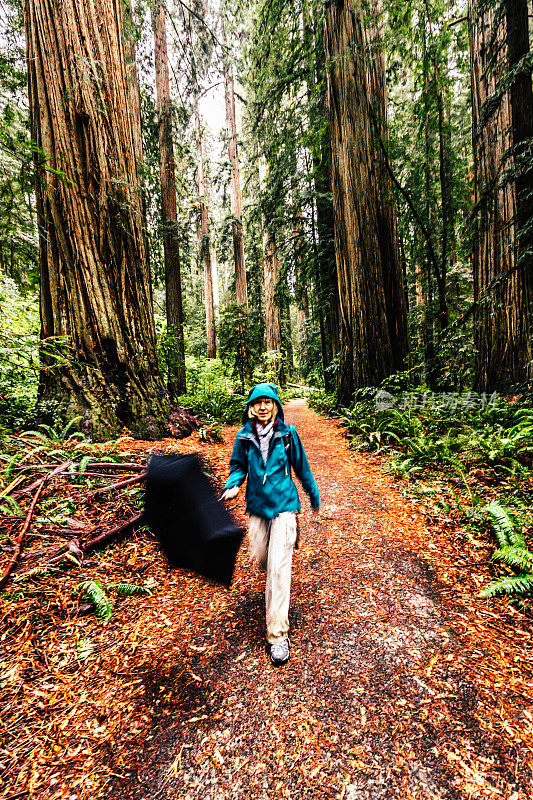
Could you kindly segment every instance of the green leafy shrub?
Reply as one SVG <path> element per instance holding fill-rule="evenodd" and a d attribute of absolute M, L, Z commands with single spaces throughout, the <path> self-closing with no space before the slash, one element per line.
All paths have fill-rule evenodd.
<path fill-rule="evenodd" d="M 0 286 L 0 305 L 2 312 L 0 323 L 0 424 L 10 430 L 23 427 L 31 417 L 37 394 L 39 358 L 39 313 L 38 294 L 34 291 L 22 292 L 11 278 L 2 275 Z"/>
<path fill-rule="evenodd" d="M 336 392 L 329 394 L 324 391 L 318 391 L 311 394 L 308 399 L 308 403 L 311 408 L 321 413 L 331 416 L 339 416 L 337 409 L 337 397 Z"/>
<path fill-rule="evenodd" d="M 38 417 L 56 427 L 60 425 L 63 409 L 57 401 L 37 401 L 39 374 L 41 369 L 53 370 L 65 363 L 71 363 L 75 357 L 66 337 L 49 337 L 41 341 L 38 292 L 31 289 L 22 290 L 11 278 L 0 276 L 0 305 L 2 312 L 0 319 L 0 434 L 28 427 Z"/>
<path fill-rule="evenodd" d="M 195 358 L 188 355 L 186 362 L 188 392 L 179 398 L 180 405 L 190 409 L 203 420 L 218 423 L 235 424 L 239 422 L 242 414 L 246 399 L 244 395 L 234 391 L 234 380 L 228 376 L 224 365 L 220 359 Z"/>

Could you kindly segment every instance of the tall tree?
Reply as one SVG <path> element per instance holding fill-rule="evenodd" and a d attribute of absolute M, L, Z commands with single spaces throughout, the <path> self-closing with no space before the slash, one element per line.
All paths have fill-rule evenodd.
<path fill-rule="evenodd" d="M 470 237 L 465 235 L 467 218 L 472 204 L 472 190 L 470 112 L 470 70 L 466 17 L 453 15 L 449 0 L 389 0 L 384 20 L 389 116 L 389 172 L 396 191 L 402 269 L 413 300 L 409 316 L 412 352 L 410 365 L 424 367 L 417 374 L 432 388 L 456 388 L 463 379 L 469 380 L 473 350 L 468 322 L 456 325 L 472 292 Z M 370 16 L 369 35 L 373 28 Z"/>
<path fill-rule="evenodd" d="M 517 208 L 515 221 L 516 227 L 516 249 L 517 269 L 523 276 L 523 283 L 525 291 L 525 310 L 528 345 L 524 352 L 525 364 L 525 376 L 531 385 L 533 378 L 533 183 L 533 123 L 532 50 L 530 40 L 527 0 L 505 0 L 504 6 L 507 38 L 508 60 L 508 71 L 511 78 L 510 99 L 512 119 L 513 153 L 515 188 Z"/>
<path fill-rule="evenodd" d="M 305 238 L 303 220 L 301 211 L 296 194 L 296 182 L 293 180 L 292 193 L 292 197 L 294 208 L 294 226 L 292 234 L 295 268 L 295 285 L 297 308 L 296 320 L 298 349 L 301 349 L 305 338 L 305 334 L 310 310 L 309 305 L 309 295 L 307 283 L 307 277 L 305 273 L 305 261 L 302 255 L 303 245 Z"/>
<path fill-rule="evenodd" d="M 323 16 L 314 19 L 308 0 L 302 0 L 302 16 L 303 42 L 308 68 L 306 72 L 306 86 L 309 108 L 309 125 L 312 132 L 311 141 L 312 172 L 315 196 L 311 211 L 312 235 L 317 289 L 319 300 L 317 309 L 320 333 L 325 389 L 330 392 L 334 390 L 334 380 L 329 368 L 339 351 L 340 310 L 333 228 L 333 203 L 331 193 L 331 139 L 327 115 L 324 108 L 326 101 L 326 67 Z M 324 13 L 320 6 L 320 14 Z"/>
<path fill-rule="evenodd" d="M 226 123 L 227 133 L 228 154 L 231 172 L 230 196 L 231 200 L 232 228 L 235 272 L 236 300 L 238 304 L 248 307 L 248 301 L 242 219 L 242 200 L 236 118 L 234 79 L 233 66 L 229 58 L 229 53 L 223 13 L 221 12 L 220 18 L 224 51 L 223 56 L 223 66 L 225 93 Z"/>
<path fill-rule="evenodd" d="M 263 258 L 265 325 L 266 351 L 277 352 L 281 355 L 282 344 L 281 333 L 281 321 L 280 310 L 276 295 L 279 278 L 279 261 L 276 247 L 275 236 L 270 230 L 265 209 L 261 213 Z M 259 179 L 261 192 L 265 193 L 267 176 L 267 163 L 265 157 L 261 156 L 259 160 Z"/>
<path fill-rule="evenodd" d="M 196 97 L 195 108 L 196 138 L 198 181 L 198 191 L 200 202 L 201 253 L 204 275 L 204 283 L 206 318 L 207 350 L 207 358 L 216 358 L 215 314 L 214 309 L 213 274 L 211 260 L 211 253 L 209 227 L 204 170 L 204 163 L 202 133 L 198 101 Z"/>
<path fill-rule="evenodd" d="M 363 19 L 359 0 L 331 0 L 326 4 L 325 23 L 325 49 L 329 66 L 327 75 L 329 111 L 332 147 L 332 179 L 335 239 L 341 316 L 340 369 L 338 388 L 339 402 L 349 403 L 357 386 L 375 385 L 402 366 L 401 352 L 392 340 L 388 317 L 396 311 L 390 305 L 385 288 L 388 282 L 397 280 L 395 268 L 384 260 L 398 247 L 394 241 L 384 246 L 379 237 L 393 234 L 380 228 L 376 205 L 374 145 L 368 94 Z M 401 294 L 392 289 L 390 295 Z M 402 306 L 396 310 L 402 314 Z"/>
<path fill-rule="evenodd" d="M 154 33 L 154 53 L 155 61 L 160 163 L 161 203 L 165 273 L 167 334 L 169 334 L 168 361 L 168 387 L 170 395 L 174 400 L 186 390 L 185 359 L 183 324 L 184 320 L 183 311 L 180 263 L 174 152 L 172 136 L 172 106 L 170 92 L 165 13 L 165 4 L 157 0 L 152 7 L 152 25 Z"/>
<path fill-rule="evenodd" d="M 367 64 L 367 88 L 372 120 L 373 136 L 381 141 L 373 147 L 377 224 L 377 233 L 381 251 L 387 323 L 389 328 L 389 336 L 394 364 L 402 364 L 408 350 L 406 308 L 399 245 L 397 217 L 392 194 L 392 187 L 387 168 L 385 146 L 388 142 L 388 112 L 384 45 L 383 40 L 383 23 L 382 0 L 373 0 L 370 12 L 367 35 L 369 56 Z"/>
<path fill-rule="evenodd" d="M 166 429 L 167 398 L 158 371 L 150 282 L 139 181 L 140 123 L 131 109 L 131 87 L 127 73 L 128 48 L 124 38 L 123 5 L 116 0 L 86 4 L 78 0 L 25 0 L 28 79 L 32 137 L 37 144 L 36 165 L 40 181 L 36 189 L 40 239 L 41 301 L 42 338 L 61 337 L 72 357 L 55 364 L 43 363 L 38 398 L 58 404 L 71 417 L 80 413 L 96 437 L 114 436 L 126 426 L 139 436 L 158 436 Z"/>
<path fill-rule="evenodd" d="M 473 261 L 474 275 L 474 299 L 477 305 L 474 331 L 476 350 L 475 381 L 479 391 L 506 390 L 533 377 L 531 334 L 532 315 L 531 310 L 532 256 L 527 247 L 527 231 L 531 224 L 531 161 L 527 172 L 522 162 L 525 147 L 532 132 L 533 104 L 531 93 L 531 67 L 519 63 L 529 51 L 526 0 L 488 6 L 469 0 L 468 12 L 471 64 L 474 166 L 475 175 L 476 211 Z"/>

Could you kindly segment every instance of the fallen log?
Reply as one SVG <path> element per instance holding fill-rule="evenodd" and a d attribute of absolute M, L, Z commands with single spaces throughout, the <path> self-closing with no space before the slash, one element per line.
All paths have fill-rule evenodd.
<path fill-rule="evenodd" d="M 314 387 L 312 387 L 299 384 L 291 383 L 287 383 L 287 386 L 293 388 L 304 389 L 308 391 L 317 391 L 319 390 Z"/>
<path fill-rule="evenodd" d="M 87 542 L 83 548 L 85 553 L 89 552 L 119 536 L 119 535 L 130 531 L 144 523 L 144 513 L 139 513 L 120 525 L 116 526 L 92 539 Z"/>
<path fill-rule="evenodd" d="M 46 483 L 59 474 L 67 469 L 74 461 L 68 461 L 56 467 L 56 468 L 39 480 L 36 492 L 32 500 L 23 525 L 19 534 L 16 539 L 12 555 L 5 568 L 0 581 L 0 590 L 3 589 L 16 562 L 22 549 L 22 544 L 25 536 L 30 526 L 32 517 L 39 498 Z"/>

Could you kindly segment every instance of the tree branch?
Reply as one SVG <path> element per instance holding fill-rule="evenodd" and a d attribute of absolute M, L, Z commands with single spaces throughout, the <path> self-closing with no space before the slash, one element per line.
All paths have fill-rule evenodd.
<path fill-rule="evenodd" d="M 124 480 L 113 484 L 97 488 L 89 492 L 85 497 L 90 497 L 117 489 L 144 482 L 146 479 L 147 472 L 146 471 L 136 476 Z"/>
<path fill-rule="evenodd" d="M 447 23 L 449 28 L 450 27 L 451 27 L 461 23 L 468 20 L 468 16 L 465 15 L 465 16 L 458 18 Z"/>
<path fill-rule="evenodd" d="M 224 51 L 225 47 L 219 40 L 216 35 L 207 24 L 203 18 L 186 4 L 183 0 L 177 0 L 183 8 L 187 10 L 189 14 L 198 19 L 210 35 L 215 43 L 218 44 Z"/>
<path fill-rule="evenodd" d="M 24 538 L 30 526 L 32 517 L 37 503 L 45 484 L 59 473 L 64 471 L 74 462 L 71 460 L 60 465 L 53 470 L 38 481 L 38 487 L 26 516 L 24 523 L 15 543 L 12 555 L 5 568 L 0 581 L 0 589 L 3 589 L 16 562 L 20 554 Z"/>

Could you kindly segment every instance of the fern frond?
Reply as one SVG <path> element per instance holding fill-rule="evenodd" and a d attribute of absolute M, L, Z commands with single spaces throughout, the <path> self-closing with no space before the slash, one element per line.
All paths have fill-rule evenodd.
<path fill-rule="evenodd" d="M 518 569 L 523 572 L 529 572 L 533 571 L 533 553 L 526 548 L 516 547 L 505 547 L 496 551 L 492 556 L 492 560 L 502 561 L 510 566 Z"/>
<path fill-rule="evenodd" d="M 135 585 L 129 584 L 125 582 L 117 583 L 113 588 L 118 595 L 125 596 L 146 595 L 150 596 L 152 593 L 150 588 L 146 584 L 142 585 Z"/>
<path fill-rule="evenodd" d="M 57 441 L 59 437 L 57 431 L 53 427 L 49 425 L 42 424 L 38 426 L 44 433 L 46 437 L 53 441 Z"/>
<path fill-rule="evenodd" d="M 66 439 L 67 435 L 73 427 L 77 426 L 82 420 L 82 416 L 78 416 L 71 419 L 63 428 L 58 434 L 58 438 L 62 440 Z"/>
<path fill-rule="evenodd" d="M 502 578 L 489 584 L 479 592 L 479 596 L 488 598 L 504 594 L 520 596 L 527 596 L 533 593 L 533 575 L 529 575 L 506 577 Z"/>
<path fill-rule="evenodd" d="M 9 495 L 6 495 L 2 500 L 2 508 L 1 513 L 5 513 L 11 515 L 22 516 L 22 511 L 19 505 L 16 500 Z M 5 512 L 3 509 L 4 504 L 8 506 Z"/>
<path fill-rule="evenodd" d="M 46 434 L 41 431 L 34 430 L 24 431 L 24 437 L 29 437 L 36 438 L 44 442 L 48 442 L 49 438 Z M 27 439 L 21 437 L 21 440 L 27 442 Z M 43 427 L 48 427 L 47 425 Z"/>
<path fill-rule="evenodd" d="M 80 661 L 84 662 L 92 655 L 94 650 L 94 646 L 90 638 L 82 638 L 76 643 L 77 656 Z"/>
<path fill-rule="evenodd" d="M 83 475 L 88 465 L 91 461 L 93 457 L 91 456 L 93 455 L 86 455 L 81 458 L 78 466 L 78 470 L 77 470 L 79 475 Z"/>
<path fill-rule="evenodd" d="M 95 606 L 97 616 L 101 618 L 105 621 L 109 620 L 113 612 L 113 601 L 107 597 L 100 582 L 93 580 L 88 580 L 79 584 L 78 589 L 84 592 L 84 597 L 91 600 Z"/>
<path fill-rule="evenodd" d="M 16 464 L 20 457 L 20 454 L 17 453 L 9 458 L 3 471 L 3 478 L 8 481 Z"/>
<path fill-rule="evenodd" d="M 29 450 L 20 458 L 19 465 L 23 464 L 34 456 L 46 449 L 46 446 L 44 444 L 33 447 Z"/>
<path fill-rule="evenodd" d="M 521 534 L 516 531 L 516 526 L 510 515 L 509 510 L 495 502 L 491 502 L 484 510 L 489 516 L 492 522 L 494 532 L 500 548 L 503 548 L 512 545 L 526 548 L 526 544 Z"/>

